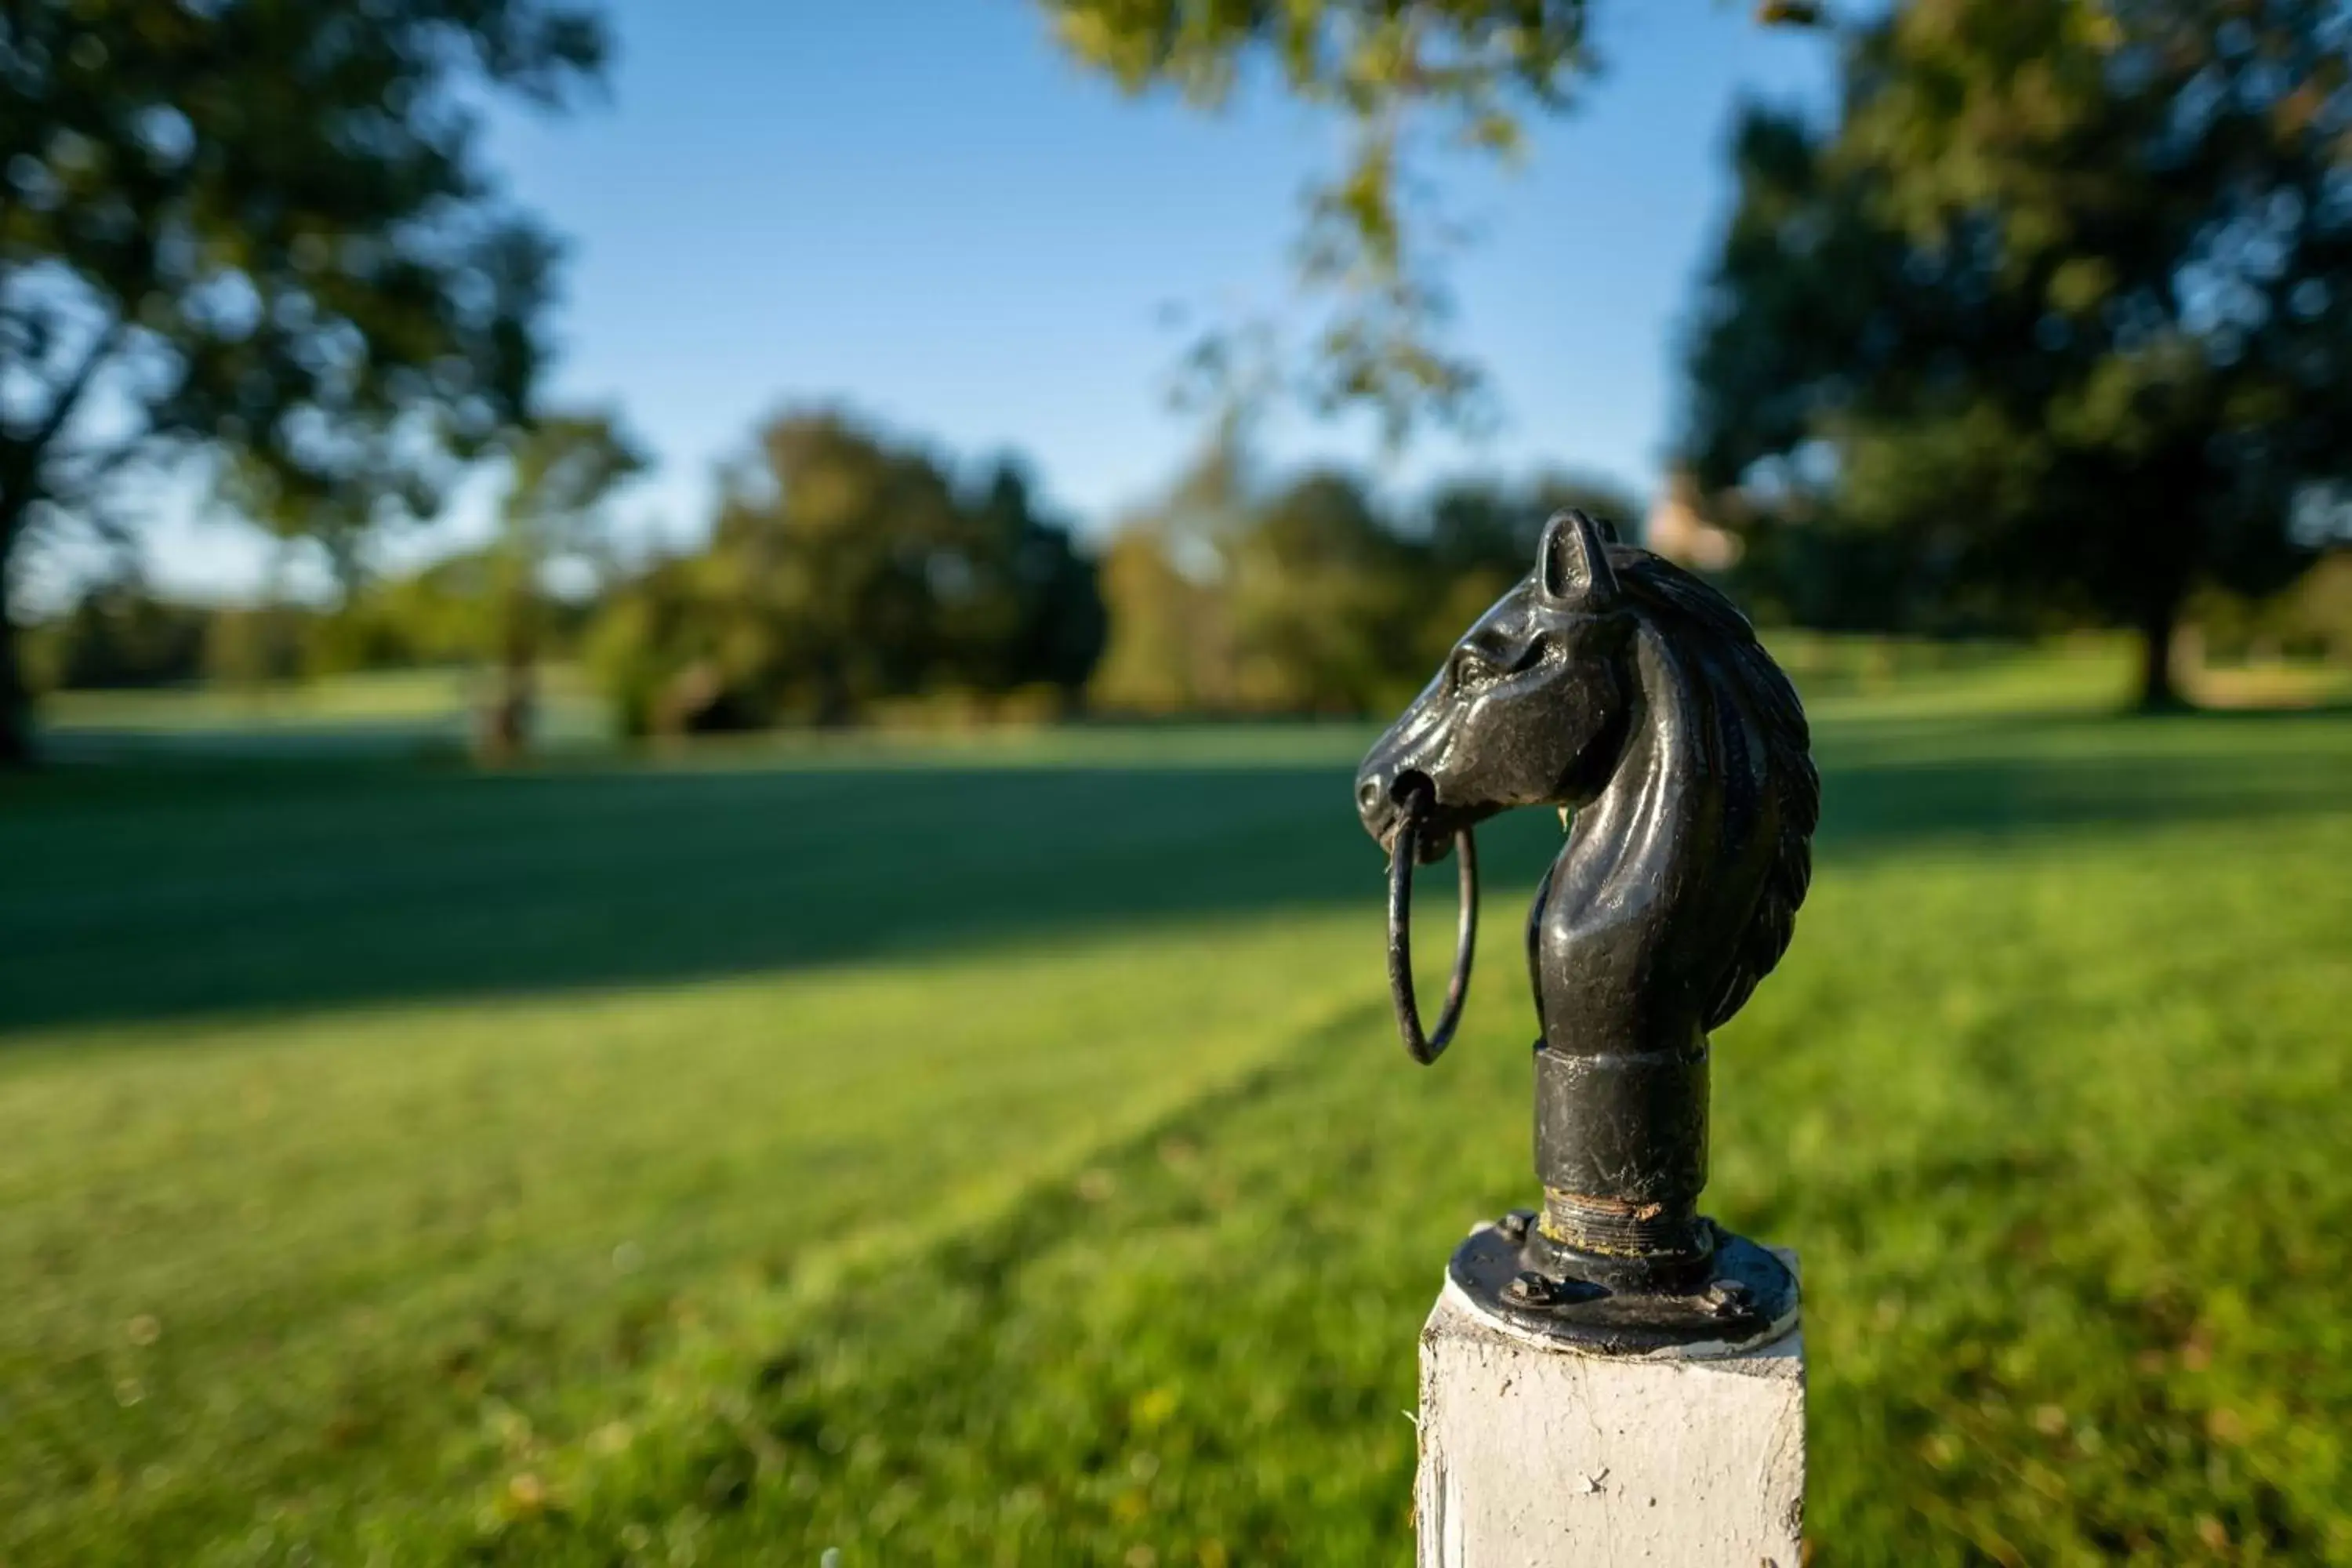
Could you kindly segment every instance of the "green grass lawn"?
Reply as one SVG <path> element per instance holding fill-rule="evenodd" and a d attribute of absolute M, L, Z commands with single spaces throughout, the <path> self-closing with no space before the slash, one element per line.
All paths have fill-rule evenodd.
<path fill-rule="evenodd" d="M 500 775 L 353 756 L 257 762 L 201 751 L 0 784 L 0 1563 L 1229 1563 L 1405 1560 L 1415 1330 L 1465 1224 L 1528 1196 L 1527 1003 L 1517 914 L 1558 830 L 1530 817 L 1488 834 L 1489 938 L 1465 1038 L 1437 1068 L 1412 1068 L 1384 1016 L 1378 856 L 1354 826 L 1347 785 L 1360 731 L 1270 729 L 751 746 Z M 1826 799 L 1818 879 L 1790 961 L 1717 1043 L 1714 1213 L 1805 1256 L 1817 1563 L 2352 1563 L 2352 1335 L 2343 1311 L 2352 1181 L 2352 715 L 2101 718 L 2081 670 L 2037 685 L 2006 669 L 2001 690 L 1863 691 L 1818 702 Z"/>

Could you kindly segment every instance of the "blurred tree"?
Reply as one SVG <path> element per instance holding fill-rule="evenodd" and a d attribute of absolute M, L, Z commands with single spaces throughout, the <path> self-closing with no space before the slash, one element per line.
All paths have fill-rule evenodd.
<path fill-rule="evenodd" d="M 1364 714 L 1409 695 L 1466 626 L 1529 570 L 1543 521 L 1559 509 L 1580 506 L 1617 521 L 1630 538 L 1641 511 L 1630 496 L 1602 481 L 1553 474 L 1514 482 L 1482 477 L 1442 484 L 1424 503 L 1402 514 L 1378 501 L 1357 478 L 1337 471 L 1310 472 L 1280 486 L 1264 486 L 1244 444 L 1243 419 L 1228 416 L 1164 499 L 1121 522 L 1106 552 L 1102 571 L 1113 632 L 1095 688 L 1104 706 L 1131 711 Z"/>
<path fill-rule="evenodd" d="M 1484 572 L 1501 578 L 1496 593 L 1529 573 L 1545 521 L 1560 510 L 1580 509 L 1615 523 L 1622 539 L 1637 538 L 1643 512 L 1632 494 L 1607 480 L 1561 474 L 1544 474 L 1523 483 L 1507 483 L 1483 477 L 1455 479 L 1440 484 L 1426 507 L 1426 535 L 1433 564 L 1451 573 Z"/>
<path fill-rule="evenodd" d="M 490 761 L 511 760 L 528 744 L 535 703 L 536 669 L 549 622 L 549 574 L 560 563 L 589 561 L 602 554 L 604 508 L 613 492 L 649 467 L 649 458 L 610 413 L 585 412 L 543 416 L 512 436 L 507 448 L 510 482 L 499 513 L 499 535 L 483 560 L 486 580 L 480 605 L 496 685 L 483 714 L 478 747 Z"/>
<path fill-rule="evenodd" d="M 1118 712 L 1158 714 L 1232 712 L 1240 706 L 1231 678 L 1230 626 L 1218 584 L 1195 578 L 1180 564 L 1169 526 L 1158 516 L 1145 515 L 1124 521 L 1104 549 L 1100 569 L 1111 634 L 1092 689 L 1097 704 Z"/>
<path fill-rule="evenodd" d="M 603 599 L 587 630 L 583 647 L 591 677 L 611 707 L 616 725 L 624 734 L 676 733 L 691 727 L 735 728 L 712 724 L 691 726 L 676 721 L 665 706 L 687 668 L 709 662 L 711 638 L 708 622 L 695 616 L 698 596 L 686 557 L 657 555 L 643 563 Z M 686 647 L 688 636 L 698 635 L 701 647 Z"/>
<path fill-rule="evenodd" d="M 1307 192 L 1299 271 L 1306 289 L 1333 305 L 1317 340 L 1308 395 L 1322 407 L 1370 406 L 1397 438 L 1424 412 L 1457 423 L 1479 414 L 1478 371 L 1441 342 L 1449 309 L 1431 243 L 1440 226 L 1411 170 L 1429 143 L 1508 162 L 1521 153 L 1526 116 L 1564 109 L 1574 83 L 1593 67 L 1586 44 L 1587 0 L 1299 0 L 1279 5 L 1195 0 L 1040 0 L 1066 48 L 1134 93 L 1171 87 L 1202 107 L 1219 106 L 1253 63 L 1264 62 L 1295 98 L 1345 120 L 1349 145 L 1342 169 Z M 1195 353 L 1196 364 L 1213 364 L 1231 346 L 1213 335 Z"/>
<path fill-rule="evenodd" d="M 1118 523 L 1104 552 L 1100 575 L 1109 619 L 1109 640 L 1095 679 L 1095 696 L 1104 706 L 1126 711 L 1161 714 L 1239 711 L 1243 706 L 1234 669 L 1234 631 L 1224 588 L 1224 542 L 1246 527 L 1250 462 L 1243 439 L 1243 423 L 1228 412 L 1164 497 Z"/>
<path fill-rule="evenodd" d="M 2200 595 L 2192 616 L 2208 654 L 2236 659 L 2272 658 L 2322 660 L 2352 667 L 2352 548 L 2328 552 L 2288 590 L 2259 601 L 2208 590 Z"/>
<path fill-rule="evenodd" d="M 1597 68 L 1588 40 L 1591 0 L 1038 0 L 1066 49 L 1133 94 L 1171 89 L 1202 109 L 1218 109 L 1253 68 L 1263 67 L 1294 98 L 1345 122 L 1347 151 L 1339 170 L 1304 193 L 1305 227 L 1297 253 L 1305 293 L 1328 304 L 1302 386 L 1311 406 L 1370 408 L 1395 443 L 1423 416 L 1458 426 L 1477 424 L 1487 413 L 1479 367 L 1444 344 L 1451 307 L 1439 260 L 1453 233 L 1418 172 L 1444 153 L 1511 163 L 1523 155 L 1528 118 L 1566 110 L 1577 84 Z M 1262 325 L 1209 332 L 1188 356 L 1190 375 L 1219 398 L 1230 395 L 1236 355 L 1254 360 Z M 1759 0 L 1752 14 L 1763 25 L 1814 26 L 1822 7 L 1801 0 Z"/>
<path fill-rule="evenodd" d="M 593 663 L 634 731 L 750 727 L 789 721 L 845 724 L 879 699 L 953 689 L 995 697 L 1029 684 L 1051 684 L 1075 707 L 1105 640 L 1104 613 L 1092 564 L 1075 551 L 1066 530 L 1038 513 L 1018 468 L 1000 462 L 968 491 L 928 452 L 891 445 L 836 414 L 783 416 L 760 432 L 753 452 L 725 473 L 718 520 L 707 550 L 656 564 L 616 594 L 593 637 Z"/>
<path fill-rule="evenodd" d="M 976 587 L 969 561 L 958 550 L 961 520 L 950 478 L 926 453 L 895 449 L 835 415 L 780 418 L 760 434 L 755 458 L 734 468 L 726 484 L 710 553 L 746 615 L 739 629 L 748 688 L 783 712 L 827 725 L 847 722 L 877 696 L 919 690 L 939 664 L 944 648 L 934 591 L 953 601 Z"/>
<path fill-rule="evenodd" d="M 499 93 L 551 107 L 602 65 L 605 37 L 591 11 L 555 0 L 21 0 L 0 10 L 0 605 L 27 535 L 64 516 L 110 520 L 110 484 L 134 466 L 209 444 L 242 458 L 220 470 L 280 527 L 304 529 L 322 508 L 343 522 L 429 505 L 443 459 L 477 450 L 520 411 L 542 352 L 534 329 L 548 294 L 553 244 L 503 205 L 481 163 L 481 123 Z M 0 763 L 29 756 L 29 713 L 7 617 L 0 615 Z"/>
<path fill-rule="evenodd" d="M 201 659 L 205 679 L 232 686 L 260 687 L 290 681 L 303 674 L 304 644 L 318 616 L 304 608 L 274 599 L 253 605 L 220 607 L 207 619 Z"/>
<path fill-rule="evenodd" d="M 31 676 L 44 689 L 80 689 L 152 687 L 193 680 L 202 673 L 211 612 L 205 607 L 160 599 L 132 576 L 88 586 L 64 614 L 34 629 L 28 642 L 26 663 Z"/>
<path fill-rule="evenodd" d="M 2337 548 L 2326 554 L 2315 567 L 2296 583 L 2277 605 L 2275 634 L 2283 649 L 2294 655 L 2323 658 L 2341 666 L 2352 667 L 2352 548 Z"/>
<path fill-rule="evenodd" d="M 483 551 L 445 557 L 415 572 L 396 576 L 349 579 L 342 598 L 332 609 L 306 617 L 299 672 L 310 678 L 345 674 L 364 669 L 457 665 L 480 659 L 483 651 L 482 612 L 491 574 Z"/>
<path fill-rule="evenodd" d="M 1306 475 L 1286 485 L 1253 513 L 1247 531 L 1226 542 L 1226 569 L 1239 693 L 1245 705 L 1262 710 L 1360 715 L 1382 710 L 1409 695 L 1427 675 L 1413 634 L 1427 600 L 1414 547 L 1397 536 L 1356 479 L 1327 470 Z"/>
<path fill-rule="evenodd" d="M 1068 527 L 1042 516 L 1034 503 L 1034 487 L 1016 462 L 998 461 L 965 510 L 971 537 L 960 554 L 970 574 L 961 593 L 945 600 L 943 634 L 949 679 L 991 696 L 1034 686 L 1052 687 L 1066 717 L 1083 709 L 1085 691 L 1108 640 L 1107 611 L 1095 563 L 1078 552 Z"/>
<path fill-rule="evenodd" d="M 1814 550 L 1816 561 L 1855 563 L 1913 618 L 1939 614 L 1974 622 L 2083 616 L 2134 626 L 2145 644 L 2138 695 L 2151 708 L 2177 701 L 2170 647 L 2186 596 L 2200 579 L 2255 593 L 2276 587 L 2310 559 L 2284 526 L 2300 494 L 2352 470 L 2352 26 L 2326 0 L 1913 0 L 1849 40 L 1839 122 L 1826 134 L 1785 113 L 1749 110 L 1735 139 L 1740 200 L 1706 293 L 1691 359 L 1695 393 L 1687 446 L 1710 487 L 1739 486 L 1749 523 L 1876 541 L 1859 551 Z"/>
<path fill-rule="evenodd" d="M 222 605 L 211 616 L 205 642 L 204 663 L 205 679 L 226 685 L 252 688 L 297 679 L 303 674 L 306 652 L 323 617 L 320 611 L 289 595 L 288 579 L 293 551 L 283 543 L 274 552 L 259 592 L 248 605 Z"/>

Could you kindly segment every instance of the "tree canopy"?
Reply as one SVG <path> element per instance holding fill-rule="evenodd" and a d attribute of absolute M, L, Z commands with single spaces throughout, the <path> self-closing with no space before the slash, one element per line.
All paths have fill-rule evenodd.
<path fill-rule="evenodd" d="M 995 698 L 1032 686 L 1052 688 L 1075 707 L 1100 652 L 1106 626 L 1093 564 L 1076 551 L 1065 526 L 1042 513 L 1024 472 L 1006 459 L 967 479 L 926 449 L 895 443 L 836 413 L 803 413 L 772 419 L 727 472 L 709 544 L 698 553 L 658 563 L 616 594 L 595 636 L 594 658 L 633 730 L 745 729 L 791 719 L 835 725 L 860 716 L 881 700 L 949 689 Z"/>
<path fill-rule="evenodd" d="M 1771 109 L 1748 111 L 1733 143 L 1740 197 L 1702 302 L 1690 360 L 1695 394 L 1686 444 L 1703 480 L 1734 495 L 1725 521 L 1780 538 L 1761 558 L 1799 563 L 1886 599 L 1903 617 L 2086 616 L 2135 627 L 2144 638 L 2143 701 L 2174 700 L 2168 647 L 2188 595 L 2202 581 L 2253 593 L 2276 588 L 2309 560 L 2286 526 L 2299 501 L 2352 477 L 2352 18 L 2315 0 L 1913 0 L 1848 39 L 1838 116 L 1826 129 Z"/>
<path fill-rule="evenodd" d="M 1408 500 L 1383 500 L 1360 479 L 1337 469 L 1310 470 L 1274 483 L 1260 479 L 1233 426 L 1224 426 L 1162 500 L 1124 520 L 1106 547 L 1103 572 L 1112 632 L 1095 689 L 1103 706 L 1129 711 L 1370 715 L 1406 701 L 1466 626 L 1530 569 L 1544 518 L 1567 506 L 1585 507 L 1631 531 L 1641 513 L 1635 499 L 1602 482 L 1544 474 L 1517 484 L 1464 478 Z"/>
<path fill-rule="evenodd" d="M 29 534 L 68 518 L 104 522 L 115 483 L 138 465 L 199 449 L 274 523 L 294 529 L 429 510 L 453 461 L 476 452 L 522 415 L 545 351 L 540 332 L 557 253 L 551 238 L 505 203 L 480 154 L 482 117 L 494 98 L 558 107 L 601 69 L 606 37 L 593 11 L 558 0 L 21 0 L 0 10 L 0 602 Z M 26 753 L 29 719 L 11 633 L 0 623 L 0 761 Z"/>
<path fill-rule="evenodd" d="M 1394 444 L 1424 420 L 1475 428 L 1492 415 L 1481 366 L 1446 341 L 1452 309 L 1444 254 L 1461 234 L 1438 198 L 1429 171 L 1449 155 L 1512 164 L 1524 154 L 1530 121 L 1566 110 L 1600 66 L 1591 41 L 1594 0 L 1036 0 L 1066 49 L 1133 94 L 1169 90 L 1206 110 L 1222 106 L 1237 87 L 1262 80 L 1340 123 L 1346 146 L 1338 167 L 1306 189 L 1297 257 L 1306 310 L 1317 321 L 1303 354 L 1266 319 L 1213 324 L 1186 355 L 1186 381 L 1221 404 L 1260 396 L 1267 378 L 1319 411 L 1370 410 Z M 1814 26 L 1824 19 L 1814 0 L 1757 0 L 1751 14 L 1762 26 Z"/>
<path fill-rule="evenodd" d="M 1456 422 L 1477 416 L 1482 382 L 1476 366 L 1444 342 L 1450 306 L 1437 252 L 1444 226 L 1413 173 L 1418 163 L 1446 149 L 1507 161 L 1521 152 L 1528 115 L 1560 110 L 1593 64 L 1587 45 L 1588 0 L 1296 0 L 1279 5 L 1204 0 L 1039 0 L 1071 54 L 1135 93 L 1169 89 L 1206 108 L 1220 105 L 1254 68 L 1266 70 L 1293 98 L 1339 117 L 1347 131 L 1342 166 L 1307 190 L 1298 263 L 1307 294 L 1327 308 L 1303 375 L 1307 400 L 1326 409 L 1368 406 L 1394 438 L 1428 414 Z M 1193 362 L 1214 380 L 1234 344 L 1229 329 L 1202 340 Z"/>

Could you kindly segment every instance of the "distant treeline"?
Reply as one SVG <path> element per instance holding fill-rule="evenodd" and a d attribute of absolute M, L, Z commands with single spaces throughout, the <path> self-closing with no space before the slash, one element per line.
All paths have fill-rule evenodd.
<path fill-rule="evenodd" d="M 379 668 L 512 664 L 516 646 L 588 668 L 628 733 L 672 733 L 856 722 L 884 707 L 930 701 L 978 715 L 1361 715 L 1391 710 L 1426 679 L 1459 632 L 1526 570 L 1543 519 L 1565 506 L 1587 507 L 1638 535 L 1645 508 L 1607 484 L 1567 477 L 1457 479 L 1405 502 L 1386 501 L 1361 477 L 1328 468 L 1268 480 L 1231 444 L 1215 444 L 1154 504 L 1121 520 L 1091 549 L 1042 506 L 1017 461 L 963 464 L 829 412 L 776 418 L 726 472 L 702 546 L 621 565 L 609 547 L 573 554 L 571 594 L 543 584 L 519 612 L 512 556 L 498 544 L 404 574 L 352 584 L 339 603 L 209 606 L 169 601 L 126 581 L 95 585 L 65 613 L 30 629 L 27 662 L 37 684 L 52 688 L 274 683 Z M 1652 541 L 1714 569 L 1766 621 L 1878 631 L 1893 597 L 1864 559 L 1752 538 L 1746 552 L 1686 513 L 1684 537 Z M 2272 602 L 2207 596 L 2197 616 L 2210 652 L 2352 657 L 2352 556 L 2341 556 Z M 2027 630 L 1995 617 L 1948 632 Z"/>
<path fill-rule="evenodd" d="M 1605 486 L 1566 479 L 1447 485 L 1413 508 L 1385 507 L 1364 480 L 1335 470 L 1264 482 L 1234 447 L 1217 445 L 1161 500 L 1091 548 L 1042 506 L 1024 467 L 1010 458 L 967 465 L 829 412 L 776 418 L 723 473 L 716 511 L 701 547 L 619 565 L 611 549 L 573 552 L 591 582 L 569 595 L 543 585 L 529 613 L 532 655 L 585 665 L 629 733 L 669 733 L 856 722 L 884 704 L 932 699 L 982 713 L 1357 714 L 1389 706 L 1423 682 L 1454 636 L 1526 568 L 1543 516 L 1579 504 L 1635 525 L 1637 503 Z M 206 606 L 162 599 L 130 580 L 95 585 L 64 614 L 30 628 L 27 666 L 46 688 L 278 682 L 369 669 L 506 662 L 518 615 L 511 553 L 496 545 L 404 574 L 351 583 L 338 603 Z"/>
<path fill-rule="evenodd" d="M 1358 715 L 1391 710 L 1421 688 L 1466 626 L 1529 567 L 1544 518 L 1563 508 L 1581 507 L 1615 520 L 1629 533 L 1638 528 L 1641 509 L 1634 498 L 1602 482 L 1555 475 L 1514 483 L 1483 479 L 1451 481 L 1412 503 L 1386 504 L 1360 476 L 1323 468 L 1265 483 L 1235 450 L 1214 447 L 1157 506 L 1126 519 L 1110 533 L 1099 566 L 1113 633 L 1091 689 L 1099 707 L 1121 712 Z"/>

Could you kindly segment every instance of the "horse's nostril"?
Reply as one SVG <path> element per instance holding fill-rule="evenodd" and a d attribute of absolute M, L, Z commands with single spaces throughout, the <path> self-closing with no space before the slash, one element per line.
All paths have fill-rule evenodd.
<path fill-rule="evenodd" d="M 1360 810 L 1369 811 L 1375 808 L 1381 801 L 1382 792 L 1377 781 L 1367 780 L 1360 784 L 1358 792 L 1358 798 Z"/>

